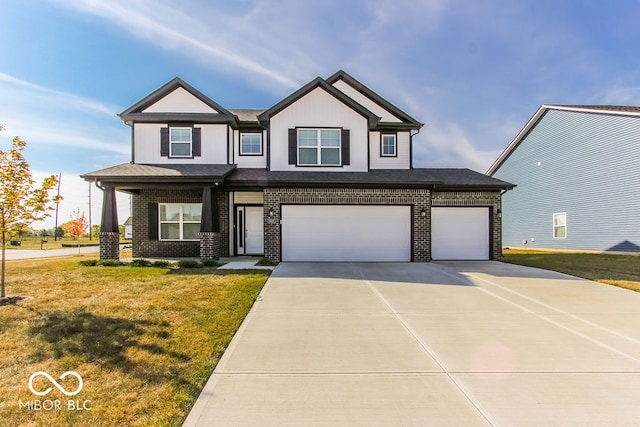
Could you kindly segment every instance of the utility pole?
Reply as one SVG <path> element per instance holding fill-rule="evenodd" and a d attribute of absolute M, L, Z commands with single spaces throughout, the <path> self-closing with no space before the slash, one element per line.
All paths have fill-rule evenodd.
<path fill-rule="evenodd" d="M 60 192 L 61 178 L 62 174 L 60 173 L 59 172 L 58 181 L 57 196 L 56 201 L 55 222 L 54 237 L 54 241 L 57 241 L 58 219 L 59 198 Z"/>
<path fill-rule="evenodd" d="M 92 239 L 92 225 L 91 206 L 91 189 L 92 183 L 90 182 L 88 183 L 89 193 L 89 238 L 90 242 Z"/>

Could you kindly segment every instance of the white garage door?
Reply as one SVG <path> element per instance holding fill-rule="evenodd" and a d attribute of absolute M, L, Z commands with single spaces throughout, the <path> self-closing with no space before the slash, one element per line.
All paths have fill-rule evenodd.
<path fill-rule="evenodd" d="M 282 261 L 411 261 L 411 210 L 409 206 L 355 206 L 333 205 L 282 205 Z"/>
<path fill-rule="evenodd" d="M 474 208 L 460 207 L 433 207 L 431 211 L 432 259 L 437 260 L 489 260 L 489 208 L 481 207 Z"/>

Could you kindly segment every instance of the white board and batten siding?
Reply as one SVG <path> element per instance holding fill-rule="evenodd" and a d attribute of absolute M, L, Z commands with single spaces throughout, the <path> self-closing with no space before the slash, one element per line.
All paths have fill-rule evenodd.
<path fill-rule="evenodd" d="M 289 261 L 377 262 L 404 262 L 411 261 L 411 208 L 407 206 L 315 205 L 282 205 L 282 261 Z"/>
<path fill-rule="evenodd" d="M 245 133 L 238 130 L 233 130 L 233 163 L 237 165 L 238 168 L 266 168 L 266 164 L 267 154 L 266 149 L 267 131 L 262 132 L 262 155 L 240 155 L 240 134 Z M 245 132 L 248 133 L 258 133 L 256 132 Z"/>
<path fill-rule="evenodd" d="M 214 114 L 219 112 L 195 97 L 183 88 L 179 87 L 150 106 L 143 110 L 143 113 L 207 113 Z"/>
<path fill-rule="evenodd" d="M 432 207 L 431 212 L 431 255 L 433 260 L 489 260 L 490 237 L 489 208 L 485 207 Z"/>
<path fill-rule="evenodd" d="M 370 132 L 370 169 L 410 169 L 410 157 L 411 153 L 410 146 L 410 132 L 397 132 L 396 137 L 396 146 L 397 156 L 382 156 L 381 151 L 381 132 Z"/>
<path fill-rule="evenodd" d="M 271 149 L 270 170 L 275 171 L 287 171 L 300 170 L 340 172 L 368 170 L 367 157 L 368 124 L 367 119 L 331 95 L 321 88 L 316 88 L 272 117 L 270 121 L 270 141 Z M 320 128 L 341 128 L 350 130 L 350 165 L 338 167 L 302 167 L 288 164 L 288 129 L 297 127 Z"/>
<path fill-rule="evenodd" d="M 186 158 L 168 158 L 160 155 L 160 128 L 167 128 L 167 124 L 145 123 L 135 123 L 133 126 L 134 142 L 134 163 L 155 164 L 171 163 L 176 164 L 185 163 Z M 227 124 L 195 124 L 194 127 L 201 128 L 201 156 L 187 159 L 189 163 L 200 164 L 227 164 Z"/>

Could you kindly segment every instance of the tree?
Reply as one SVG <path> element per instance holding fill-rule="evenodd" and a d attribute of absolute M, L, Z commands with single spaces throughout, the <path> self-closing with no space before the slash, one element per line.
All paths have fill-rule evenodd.
<path fill-rule="evenodd" d="M 28 143 L 16 135 L 12 140 L 11 150 L 7 151 L 0 150 L 0 230 L 2 249 L 0 289 L 0 297 L 5 297 L 5 267 L 6 243 L 14 233 L 25 229 L 32 223 L 50 216 L 50 212 L 53 208 L 53 204 L 62 199 L 57 196 L 49 197 L 49 191 L 57 184 L 57 177 L 52 175 L 44 179 L 39 187 L 34 186 L 35 182 L 32 176 L 29 164 L 22 153 Z M 4 126 L 0 126 L 0 131 L 4 130 Z"/>
<path fill-rule="evenodd" d="M 84 212 L 80 213 L 79 207 L 76 211 L 71 214 L 71 220 L 62 226 L 64 229 L 74 240 L 78 240 L 78 254 L 80 254 L 80 244 L 79 239 L 84 236 L 88 228 L 88 223 L 85 217 Z"/>

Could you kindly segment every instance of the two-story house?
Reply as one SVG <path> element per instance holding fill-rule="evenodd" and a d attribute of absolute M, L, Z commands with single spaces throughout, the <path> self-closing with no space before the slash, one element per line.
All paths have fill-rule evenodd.
<path fill-rule="evenodd" d="M 432 259 L 498 259 L 501 253 L 501 194 L 513 185 L 467 169 L 432 169 L 412 167 L 412 140 L 423 125 L 342 70 L 326 79 L 316 78 L 267 110 L 227 110 L 177 77 L 120 114 L 123 121 L 132 128 L 132 162 L 82 175 L 85 180 L 93 181 L 104 190 L 101 249 L 101 258 L 118 258 L 115 190 L 132 194 L 133 257 L 191 257 L 214 258 L 233 255 L 261 255 L 276 261 L 428 261 Z"/>

